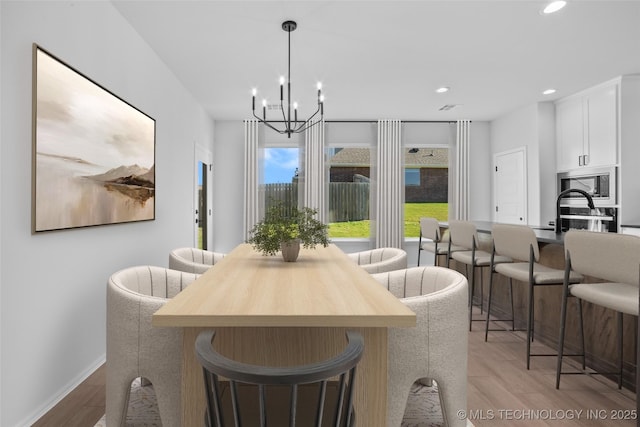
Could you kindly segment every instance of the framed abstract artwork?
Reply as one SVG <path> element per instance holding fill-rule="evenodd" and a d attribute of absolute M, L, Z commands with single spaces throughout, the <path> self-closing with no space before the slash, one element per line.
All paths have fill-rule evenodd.
<path fill-rule="evenodd" d="M 149 220 L 155 219 L 155 120 L 58 59 L 34 43 L 33 48 L 33 159 L 32 194 L 32 231 L 36 232 Z"/>

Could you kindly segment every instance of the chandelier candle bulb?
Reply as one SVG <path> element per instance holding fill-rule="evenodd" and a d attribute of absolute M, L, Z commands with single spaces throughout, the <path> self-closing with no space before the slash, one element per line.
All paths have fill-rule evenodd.
<path fill-rule="evenodd" d="M 280 100 L 283 101 L 283 93 L 284 81 L 284 77 L 281 76 L 280 79 Z"/>

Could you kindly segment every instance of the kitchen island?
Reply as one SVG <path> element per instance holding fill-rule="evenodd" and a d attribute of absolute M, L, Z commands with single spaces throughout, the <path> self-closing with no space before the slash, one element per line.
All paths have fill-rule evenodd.
<path fill-rule="evenodd" d="M 618 360 L 617 339 L 617 319 L 614 311 L 584 302 L 583 307 L 587 366 L 598 372 L 616 372 Z M 534 338 L 556 350 L 558 342 L 562 294 L 562 286 L 541 286 L 536 288 L 534 296 Z M 553 268 L 564 269 L 565 263 L 563 242 L 565 233 L 556 234 L 550 227 L 532 227 L 537 237 L 540 251 L 540 263 Z M 635 316 L 624 315 L 623 346 L 623 384 L 626 388 L 635 389 L 637 320 Z M 499 318 L 510 318 L 510 305 L 508 280 L 497 273 L 494 278 L 492 306 L 492 316 Z M 579 326 L 576 301 L 573 297 L 569 301 L 567 316 L 567 329 L 565 341 L 565 353 L 579 353 L 581 349 L 579 338 Z M 514 281 L 514 309 L 517 329 L 526 329 L 526 317 L 528 302 L 528 283 Z M 487 221 L 473 221 L 478 231 L 480 249 L 491 252 L 492 246 L 490 233 L 494 223 Z M 486 308 L 488 295 L 489 269 L 484 267 L 482 274 L 482 280 L 485 285 L 482 297 L 483 303 Z M 548 365 L 548 361 L 542 365 L 542 360 L 550 358 L 532 357 L 531 362 L 531 370 Z M 465 265 L 458 265 L 452 259 L 451 266 L 465 274 Z M 480 281 L 478 276 L 476 283 L 476 300 L 480 298 Z M 526 363 L 525 343 L 523 341 L 522 352 L 522 362 Z M 484 328 L 484 322 L 474 322 L 473 328 Z M 488 341 L 495 341 L 497 332 L 490 332 Z M 447 229 L 447 223 L 441 223 L 441 227 Z M 506 328 L 511 326 L 509 322 L 504 324 Z M 565 360 L 565 370 L 569 369 Z M 478 318 L 477 312 L 474 317 Z"/>

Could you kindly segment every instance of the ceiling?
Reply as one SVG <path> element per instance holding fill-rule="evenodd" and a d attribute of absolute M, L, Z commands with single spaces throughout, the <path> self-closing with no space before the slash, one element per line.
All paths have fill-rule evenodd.
<path fill-rule="evenodd" d="M 470 119 L 479 121 L 492 120 L 521 107 L 542 101 L 552 101 L 620 75 L 640 73 L 640 0 L 570 0 L 565 8 L 553 15 L 542 15 L 540 11 L 547 1 L 513 0 L 377 1 L 229 1 L 112 0 L 113 4 L 155 51 L 187 89 L 214 119 L 245 119 L 251 116 L 251 88 L 258 88 L 257 109 L 264 95 L 273 104 L 279 99 L 278 77 L 287 73 L 287 33 L 281 29 L 282 21 L 296 20 L 299 28 L 291 34 L 291 65 L 292 99 L 300 103 L 300 118 L 310 115 L 316 107 L 316 81 L 322 81 L 325 97 L 325 120 L 371 119 L 438 120 Z M 452 89 L 443 95 L 434 92 L 441 85 Z M 558 89 L 554 95 L 541 95 L 546 88 Z M 458 105 L 449 111 L 438 110 L 445 104 Z"/>

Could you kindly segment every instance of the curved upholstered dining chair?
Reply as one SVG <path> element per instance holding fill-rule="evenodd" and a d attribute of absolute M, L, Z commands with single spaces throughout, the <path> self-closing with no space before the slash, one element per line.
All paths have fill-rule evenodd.
<path fill-rule="evenodd" d="M 201 274 L 207 271 L 212 266 L 224 258 L 226 254 L 204 250 L 196 248 L 185 247 L 183 248 L 177 248 L 170 252 L 169 259 L 169 268 L 185 272 Z"/>
<path fill-rule="evenodd" d="M 378 273 L 407 268 L 407 255 L 404 249 L 389 247 L 387 248 L 380 248 L 352 253 L 347 253 L 348 257 L 354 261 L 369 273 Z"/>
<path fill-rule="evenodd" d="M 401 425 L 411 387 L 415 381 L 430 379 L 435 380 L 438 385 L 444 423 L 450 427 L 466 427 L 466 419 L 458 417 L 459 411 L 467 411 L 467 365 L 468 343 L 467 315 L 468 283 L 464 275 L 454 270 L 436 266 L 418 267 L 372 275 L 375 279 L 416 313 L 416 328 L 390 328 L 388 338 L 388 369 L 387 426 L 397 427 Z"/>
<path fill-rule="evenodd" d="M 156 328 L 151 325 L 151 316 L 171 298 L 196 279 L 199 275 L 151 266 L 137 266 L 118 271 L 109 278 L 107 286 L 107 332 L 106 355 L 106 419 L 109 426 L 125 426 L 131 383 L 136 378 L 144 378 L 153 384 L 161 420 L 164 426 L 180 426 L 182 339 L 182 332 L 180 328 Z"/>

